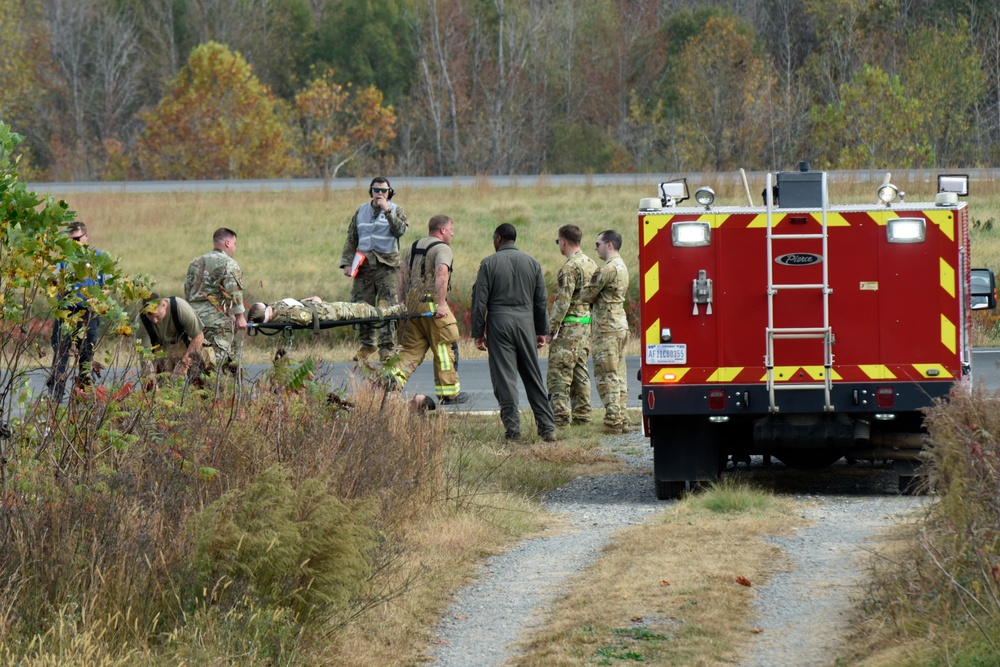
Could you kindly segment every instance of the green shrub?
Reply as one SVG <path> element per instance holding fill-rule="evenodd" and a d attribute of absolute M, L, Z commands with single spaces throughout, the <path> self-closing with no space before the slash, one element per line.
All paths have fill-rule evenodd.
<path fill-rule="evenodd" d="M 721 482 L 713 482 L 707 489 L 691 498 L 690 502 L 695 506 L 717 513 L 767 512 L 774 507 L 774 496 L 771 492 L 755 488 L 745 481 L 726 476 Z"/>
<path fill-rule="evenodd" d="M 351 600 L 362 596 L 373 567 L 371 556 L 378 534 L 372 527 L 374 516 L 372 503 L 345 503 L 332 494 L 328 478 L 310 478 L 295 487 L 290 470 L 278 464 L 266 470 L 244 489 L 230 491 L 194 516 L 189 526 L 195 546 L 193 565 L 205 590 L 221 588 L 216 584 L 224 578 L 226 597 L 237 600 L 252 596 L 265 606 L 291 607 L 301 622 L 317 612 L 326 614 L 347 613 Z"/>

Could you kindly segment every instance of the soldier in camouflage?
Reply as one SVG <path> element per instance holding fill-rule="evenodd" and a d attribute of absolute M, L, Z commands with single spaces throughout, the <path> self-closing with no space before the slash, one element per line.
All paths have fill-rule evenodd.
<path fill-rule="evenodd" d="M 408 229 L 406 214 L 399 205 L 389 202 L 395 192 L 384 177 L 376 177 L 370 182 L 369 193 L 371 200 L 358 208 L 351 220 L 339 265 L 345 275 L 354 279 L 351 292 L 351 301 L 373 305 L 383 302 L 395 305 L 399 301 L 397 287 L 400 255 L 399 240 Z M 377 351 L 383 360 L 393 354 L 395 326 L 391 325 L 378 328 L 378 345 L 376 349 L 375 330 L 371 325 L 359 325 L 359 337 L 361 346 L 355 359 L 361 359 Z"/>
<path fill-rule="evenodd" d="M 581 251 L 582 230 L 576 225 L 568 224 L 559 228 L 557 240 L 561 254 L 567 258 L 557 277 L 557 292 L 549 312 L 550 334 L 547 338 L 550 345 L 547 378 L 547 388 L 555 422 L 558 427 L 589 422 L 591 415 L 590 393 L 591 389 L 588 365 L 591 337 L 591 306 L 579 300 L 582 288 L 589 283 L 596 268 L 595 262 Z"/>
<path fill-rule="evenodd" d="M 627 267 L 619 255 L 622 242 L 622 236 L 614 230 L 607 230 L 598 235 L 596 246 L 597 254 L 606 263 L 593 273 L 590 283 L 580 293 L 581 302 L 593 304 L 594 335 L 592 353 L 597 388 L 605 407 L 604 425 L 606 432 L 619 433 L 631 431 L 632 427 L 628 424 L 626 411 L 627 383 L 625 364 L 625 346 L 628 330 L 624 306 L 629 280 Z"/>
<path fill-rule="evenodd" d="M 317 295 L 300 300 L 288 298 L 269 304 L 258 302 L 251 305 L 248 311 L 248 318 L 251 323 L 286 323 L 305 326 L 311 325 L 314 320 L 327 321 L 340 321 L 352 319 L 375 319 L 404 314 L 405 306 L 398 304 L 382 308 L 364 303 L 340 302 L 325 302 Z"/>
<path fill-rule="evenodd" d="M 247 330 L 243 297 L 242 272 L 238 263 L 233 259 L 237 241 L 237 233 L 227 228 L 218 228 L 213 235 L 214 250 L 193 260 L 189 266 L 185 282 L 184 297 L 201 320 L 208 350 L 208 372 L 216 366 L 226 367 L 234 363 L 238 344 L 235 340 L 235 332 Z"/>

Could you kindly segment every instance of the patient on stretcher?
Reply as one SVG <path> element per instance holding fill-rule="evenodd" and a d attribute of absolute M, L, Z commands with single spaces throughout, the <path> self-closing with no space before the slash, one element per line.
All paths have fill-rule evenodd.
<path fill-rule="evenodd" d="M 338 321 L 354 319 L 381 318 L 406 314 L 405 306 L 401 304 L 383 307 L 378 307 L 363 303 L 341 302 L 324 302 L 319 296 L 312 296 L 300 301 L 288 298 L 269 304 L 258 302 L 251 305 L 247 314 L 248 321 L 255 324 L 270 323 L 292 324 L 306 326 L 312 325 L 314 319 L 321 321 Z"/>

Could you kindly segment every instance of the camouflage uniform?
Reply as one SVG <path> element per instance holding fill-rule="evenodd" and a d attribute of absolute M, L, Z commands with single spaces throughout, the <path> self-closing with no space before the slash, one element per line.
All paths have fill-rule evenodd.
<path fill-rule="evenodd" d="M 575 423 L 588 423 L 591 415 L 590 393 L 591 389 L 588 365 L 588 358 L 590 353 L 591 319 L 590 305 L 580 301 L 580 290 L 588 284 L 596 268 L 595 262 L 581 251 L 577 251 L 567 259 L 557 275 L 558 290 L 549 313 L 550 329 L 554 336 L 549 349 L 547 384 L 553 414 L 557 426 L 567 426 L 571 419 Z"/>
<path fill-rule="evenodd" d="M 625 364 L 625 346 L 628 330 L 624 306 L 629 280 L 627 267 L 621 257 L 617 256 L 610 259 L 594 272 L 590 282 L 581 292 L 581 301 L 593 304 L 594 336 L 592 350 L 595 379 L 598 391 L 606 410 L 604 421 L 605 425 L 614 428 L 625 428 L 627 424 L 626 410 L 627 384 Z"/>
<path fill-rule="evenodd" d="M 308 326 L 312 324 L 315 319 L 322 321 L 335 321 L 365 318 L 379 318 L 406 313 L 404 305 L 398 304 L 383 308 L 362 303 L 338 302 L 303 302 L 293 299 L 284 299 L 268 305 L 272 311 L 270 322 L 294 324 Z"/>
<path fill-rule="evenodd" d="M 185 299 L 201 320 L 206 344 L 210 349 L 208 371 L 218 364 L 225 364 L 234 360 L 238 345 L 235 341 L 235 315 L 245 312 L 243 300 L 242 272 L 238 263 L 223 250 L 216 249 L 190 262 L 185 282 Z"/>
<path fill-rule="evenodd" d="M 450 311 L 445 317 L 420 318 L 407 321 L 402 331 L 399 364 L 393 372 L 402 386 L 423 360 L 428 349 L 432 351 L 434 359 L 435 392 L 439 399 L 454 398 L 460 393 L 460 384 L 456 366 L 455 351 L 451 345 L 459 340 L 459 331 L 455 315 Z M 447 265 L 450 273 L 453 261 L 453 252 L 448 244 L 432 235 L 419 240 L 404 253 L 402 271 L 406 271 L 408 290 L 405 300 L 408 306 L 418 312 L 436 312 L 437 306 L 435 279 L 437 265 Z"/>
<path fill-rule="evenodd" d="M 375 305 L 381 302 L 395 304 L 399 301 L 397 287 L 400 254 L 398 239 L 404 235 L 408 227 L 406 214 L 401 207 L 390 202 L 388 211 L 375 210 L 369 201 L 360 206 L 349 223 L 348 232 L 339 265 L 341 269 L 352 265 L 357 251 L 363 253 L 366 259 L 359 269 L 352 285 L 351 298 L 354 302 Z M 391 324 L 378 328 L 378 347 L 384 357 L 392 353 L 395 325 Z M 375 328 L 371 325 L 359 325 L 359 339 L 363 348 L 375 348 Z"/>

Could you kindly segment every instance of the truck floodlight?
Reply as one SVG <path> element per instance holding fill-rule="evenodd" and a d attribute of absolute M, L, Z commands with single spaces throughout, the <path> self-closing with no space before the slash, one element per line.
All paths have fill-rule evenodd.
<path fill-rule="evenodd" d="M 888 207 L 898 196 L 898 188 L 890 183 L 885 183 L 878 188 L 877 193 L 878 199 Z"/>
<path fill-rule="evenodd" d="M 674 247 L 697 247 L 709 245 L 711 233 L 711 225 L 707 222 L 691 221 L 689 222 L 677 222 L 672 225 L 671 233 L 672 243 Z"/>
<path fill-rule="evenodd" d="M 926 221 L 922 218 L 897 218 L 888 220 L 886 227 L 887 233 L 887 240 L 891 243 L 919 243 L 925 241 L 926 231 Z"/>
<path fill-rule="evenodd" d="M 725 423 L 729 421 L 731 417 L 724 415 L 713 415 L 709 416 L 709 423 Z"/>
<path fill-rule="evenodd" d="M 703 186 L 696 191 L 695 196 L 696 201 L 707 209 L 715 202 L 715 192 L 711 187 Z"/>
<path fill-rule="evenodd" d="M 686 177 L 665 182 L 659 184 L 660 199 L 663 207 L 668 207 L 675 206 L 681 202 L 690 198 Z"/>
<path fill-rule="evenodd" d="M 661 328 L 660 335 L 660 343 L 670 343 L 672 340 L 672 334 L 670 328 Z"/>
<path fill-rule="evenodd" d="M 944 192 L 953 193 L 959 196 L 967 196 L 969 192 L 969 176 L 966 174 L 944 174 L 938 176 L 938 193 Z"/>
<path fill-rule="evenodd" d="M 873 418 L 880 421 L 890 421 L 895 420 L 896 416 L 894 413 L 876 413 Z"/>

